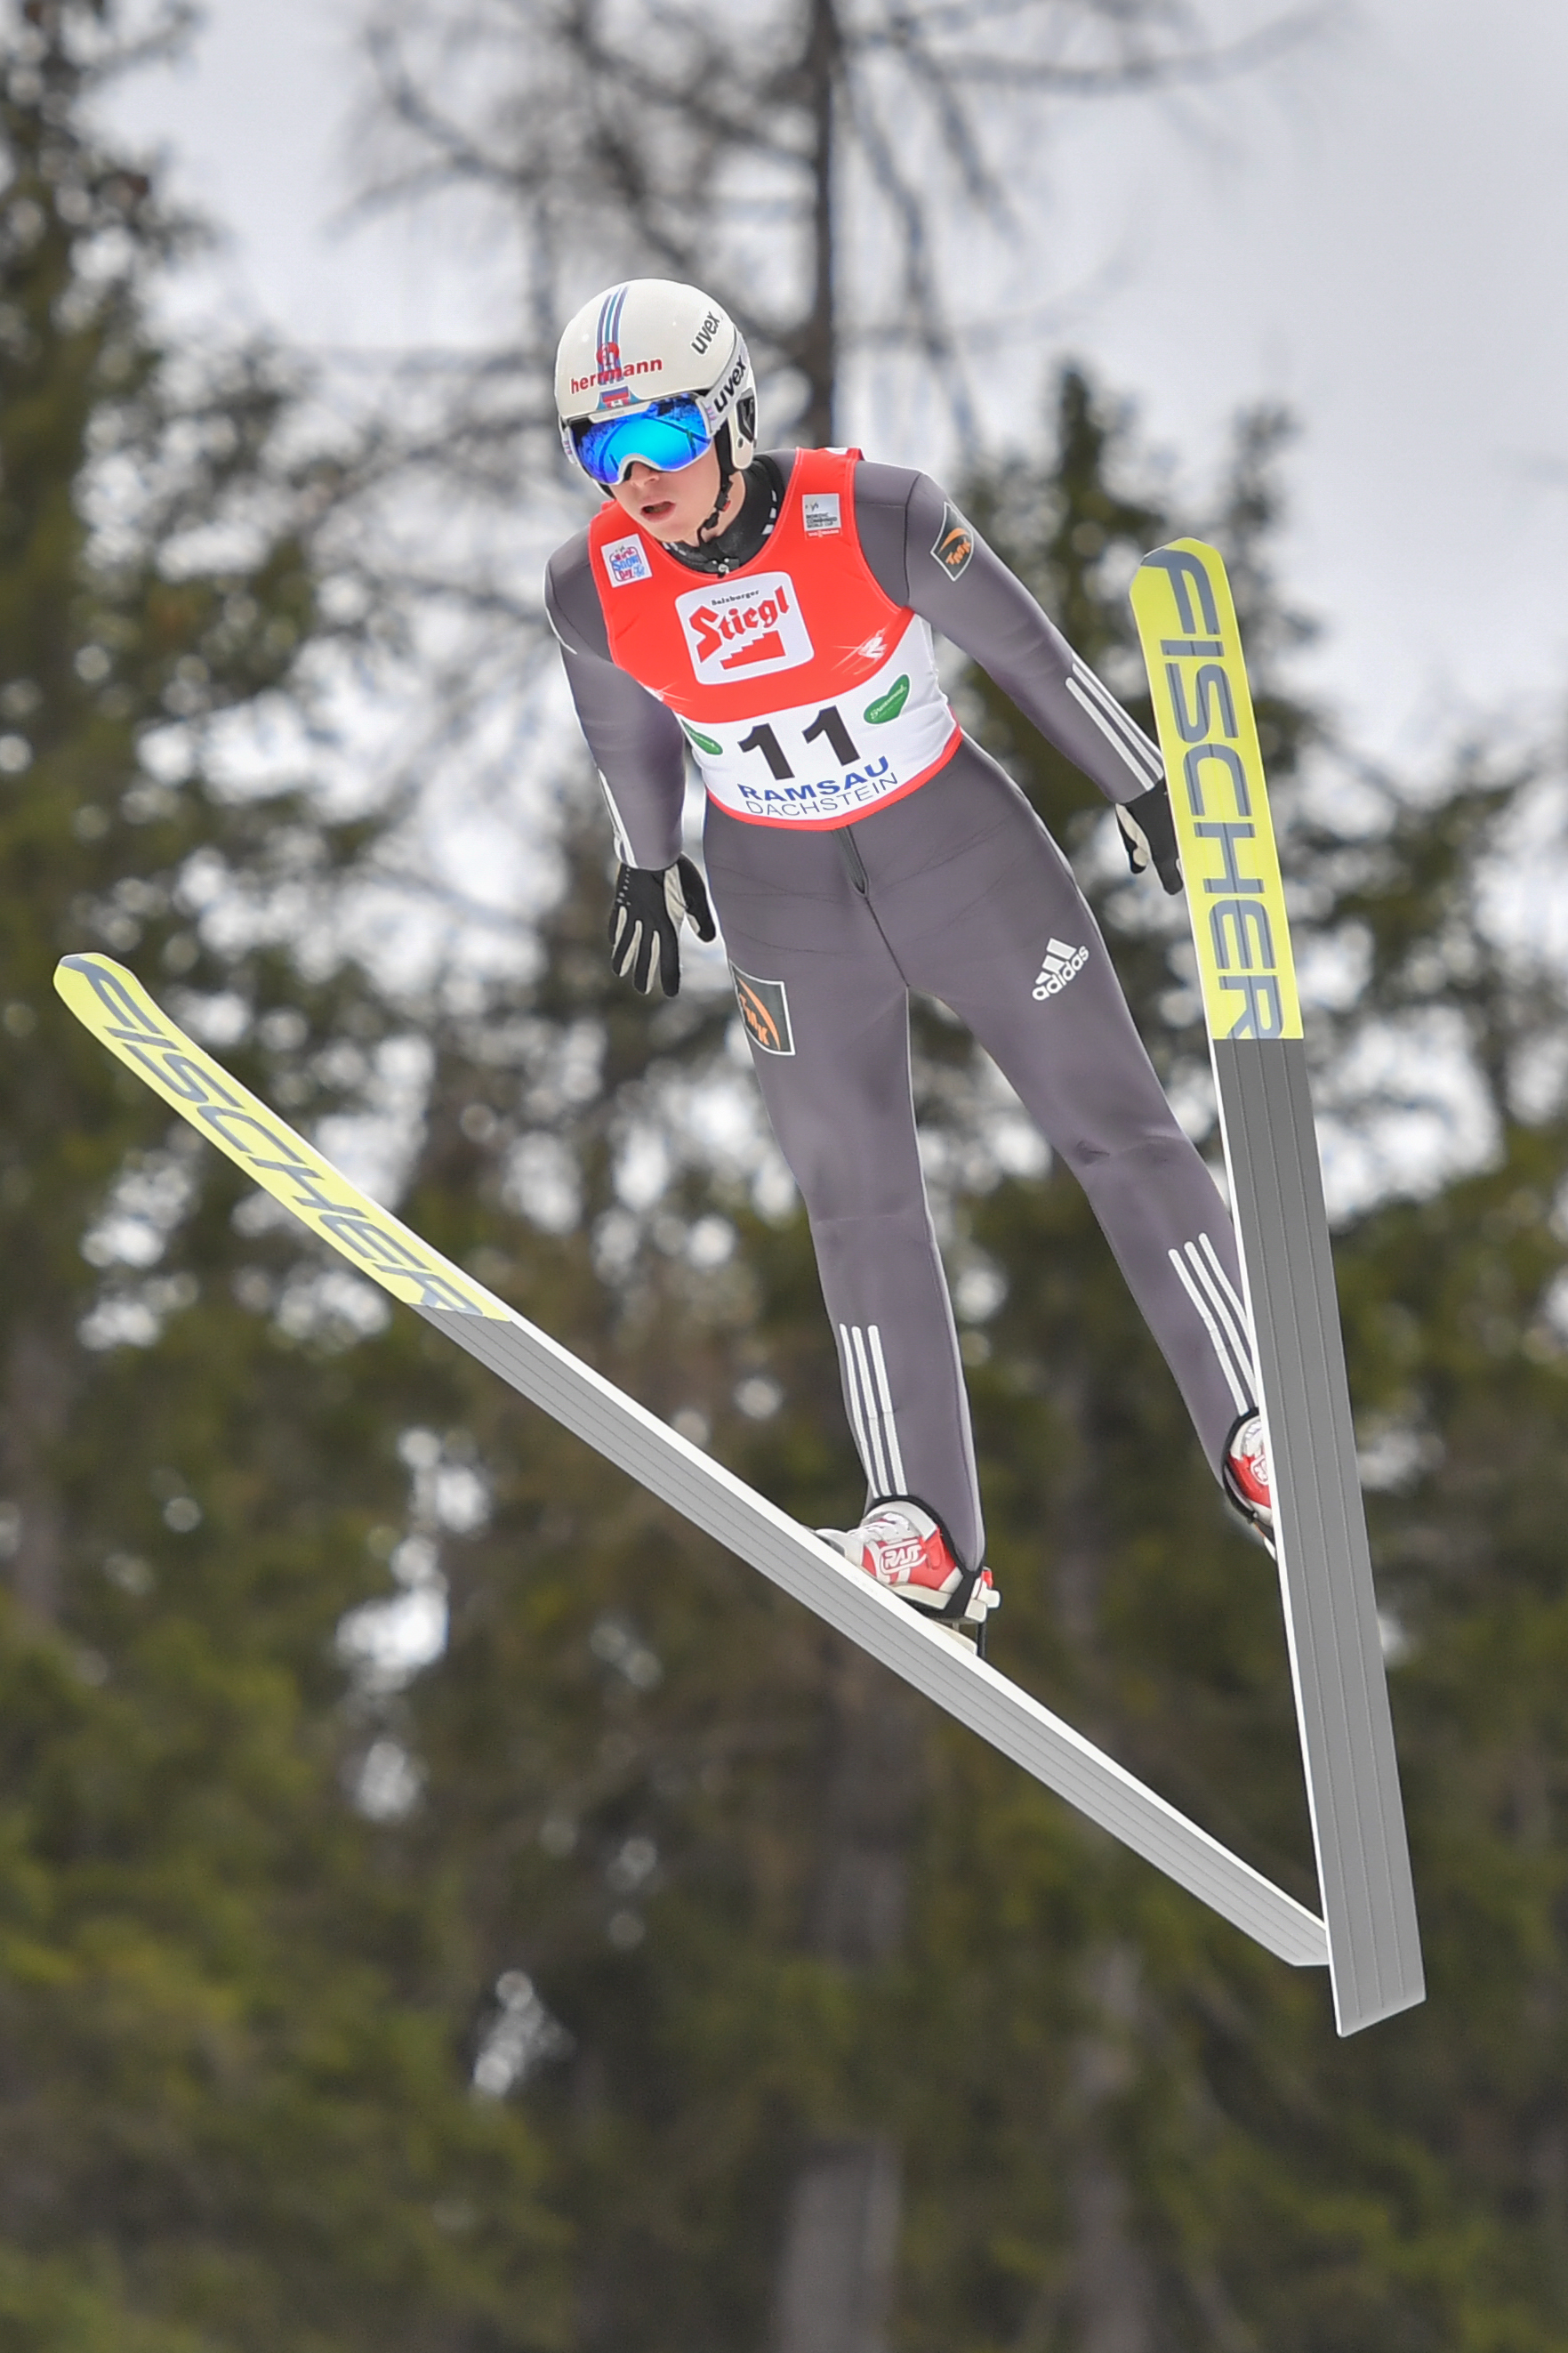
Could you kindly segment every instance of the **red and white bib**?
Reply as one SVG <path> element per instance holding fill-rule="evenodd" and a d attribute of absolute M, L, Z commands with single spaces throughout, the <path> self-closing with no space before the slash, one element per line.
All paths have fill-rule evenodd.
<path fill-rule="evenodd" d="M 867 565 L 854 523 L 853 477 L 858 451 L 799 450 L 773 533 L 750 565 L 721 578 L 694 575 L 610 501 L 589 525 L 590 554 L 613 659 L 679 718 L 711 798 L 731 814 L 752 822 L 815 829 L 842 826 L 922 785 L 956 750 L 961 733 L 937 678 L 928 624 L 885 595 Z"/>

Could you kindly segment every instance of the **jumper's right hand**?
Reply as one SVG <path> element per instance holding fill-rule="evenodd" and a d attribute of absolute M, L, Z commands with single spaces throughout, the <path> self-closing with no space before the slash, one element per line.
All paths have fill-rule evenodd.
<path fill-rule="evenodd" d="M 677 996 L 679 985 L 679 932 L 683 920 L 690 923 L 700 941 L 711 941 L 717 934 L 701 875 L 690 859 L 683 856 L 666 870 L 646 870 L 621 865 L 608 925 L 612 966 L 619 977 L 630 977 L 640 993 L 650 994 L 658 979 L 667 997 Z"/>

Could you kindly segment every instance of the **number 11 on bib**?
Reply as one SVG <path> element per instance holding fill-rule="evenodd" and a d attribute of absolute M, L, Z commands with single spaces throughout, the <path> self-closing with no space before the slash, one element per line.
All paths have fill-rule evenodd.
<path fill-rule="evenodd" d="M 1218 553 L 1187 539 L 1155 551 L 1141 565 L 1131 592 L 1152 690 L 1191 915 L 1272 1475 L 1275 1543 L 1338 2025 L 1348 2033 L 1425 1998 L 1418 1935 L 1289 925 L 1255 720 L 1231 592 Z"/>

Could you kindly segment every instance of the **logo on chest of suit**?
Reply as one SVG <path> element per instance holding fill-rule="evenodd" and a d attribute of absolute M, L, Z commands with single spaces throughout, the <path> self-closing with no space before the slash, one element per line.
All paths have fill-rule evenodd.
<path fill-rule="evenodd" d="M 730 583 L 715 581 L 680 595 L 675 601 L 695 676 L 700 684 L 717 684 L 796 667 L 812 660 L 814 650 L 790 576 L 781 572 L 751 576 Z"/>

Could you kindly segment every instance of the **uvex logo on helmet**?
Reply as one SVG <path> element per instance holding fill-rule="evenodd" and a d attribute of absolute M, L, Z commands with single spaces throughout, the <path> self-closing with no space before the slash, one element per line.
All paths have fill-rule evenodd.
<path fill-rule="evenodd" d="M 705 317 L 696 335 L 692 338 L 690 346 L 695 354 L 700 356 L 707 351 L 720 327 L 719 313 L 710 310 Z"/>
<path fill-rule="evenodd" d="M 704 405 L 710 425 L 714 427 L 744 383 L 750 367 L 743 345 L 724 381 L 705 396 Z"/>
<path fill-rule="evenodd" d="M 575 394 L 621 381 L 629 376 L 663 372 L 663 361 L 657 357 L 623 364 L 617 359 L 612 366 L 600 365 L 596 372 L 581 377 L 574 376 L 570 379 L 572 392 Z"/>

